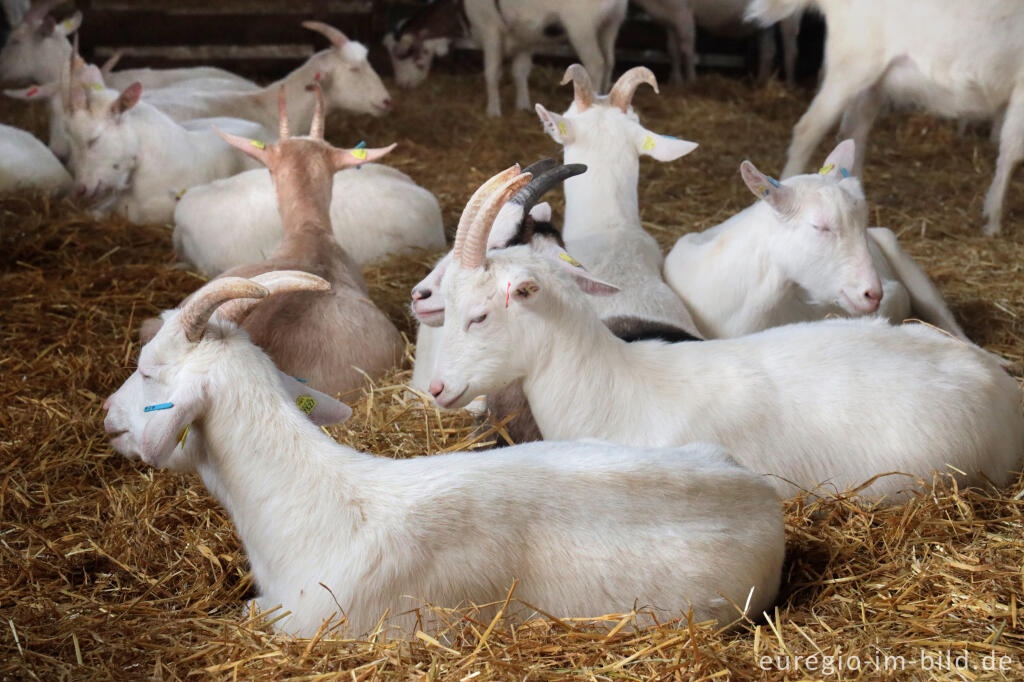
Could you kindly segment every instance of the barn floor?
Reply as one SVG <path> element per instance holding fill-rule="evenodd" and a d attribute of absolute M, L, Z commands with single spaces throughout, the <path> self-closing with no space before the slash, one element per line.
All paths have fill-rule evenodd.
<path fill-rule="evenodd" d="M 15 195 L 0 197 L 0 371 L 0 679 L 208 678 L 313 679 L 323 675 L 355 680 L 386 678 L 791 679 L 804 677 L 858 679 L 1021 679 L 1024 675 L 1024 506 L 1022 481 L 1007 490 L 956 491 L 943 480 L 905 505 L 880 510 L 858 500 L 787 501 L 788 560 L 782 597 L 773 613 L 724 634 L 713 625 L 683 621 L 635 634 L 608 618 L 601 629 L 574 621 L 479 622 L 470 608 L 442 613 L 452 626 L 440 636 L 401 640 L 383 635 L 357 642 L 327 630 L 311 642 L 274 635 L 268 625 L 278 614 L 252 620 L 242 609 L 250 585 L 244 555 L 231 524 L 196 477 L 159 472 L 113 454 L 104 439 L 102 403 L 134 366 L 139 320 L 175 303 L 202 283 L 200 277 L 175 267 L 167 228 L 94 221 L 72 203 Z M 874 223 L 896 229 L 905 248 L 928 269 L 972 338 L 1011 361 L 1010 371 L 1021 380 L 1024 369 L 1024 171 L 1010 189 L 1002 238 L 981 237 L 981 202 L 994 168 L 995 149 L 984 130 L 957 131 L 955 124 L 902 113 L 880 121 L 871 146 L 865 181 Z M 791 128 L 812 95 L 710 75 L 688 90 L 665 87 L 660 97 L 642 88 L 634 102 L 647 128 L 700 142 L 698 151 L 672 164 L 643 161 L 639 186 L 644 226 L 667 248 L 683 233 L 711 226 L 753 201 L 736 170 L 745 157 L 767 172 L 780 171 Z M 559 153 L 532 113 L 512 112 L 500 121 L 483 118 L 482 83 L 473 75 L 439 75 L 417 92 L 397 94 L 399 109 L 386 119 L 334 117 L 327 137 L 339 145 L 400 143 L 388 161 L 437 194 L 451 227 L 471 191 L 501 167 Z M 399 385 L 410 376 L 403 369 L 362 396 L 350 396 L 356 416 L 332 432 L 342 442 L 383 456 L 406 457 L 456 447 L 472 434 L 469 421 L 407 401 Z M 435 254 L 420 254 L 367 269 L 373 297 L 407 333 L 412 328 L 405 307 L 410 287 L 426 273 Z M 556 86 L 560 73 L 538 68 L 533 83 L 533 98 L 561 112 L 572 90 Z M 44 132 L 42 112 L 4 101 L 0 119 Z"/>

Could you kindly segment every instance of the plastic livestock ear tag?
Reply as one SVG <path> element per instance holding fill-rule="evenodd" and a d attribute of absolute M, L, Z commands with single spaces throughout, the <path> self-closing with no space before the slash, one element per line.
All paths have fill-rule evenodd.
<path fill-rule="evenodd" d="M 65 20 L 61 24 L 62 28 L 66 31 L 72 31 L 74 27 L 74 20 L 70 18 Z"/>
<path fill-rule="evenodd" d="M 840 167 L 840 171 L 844 178 L 849 178 L 850 174 L 846 168 Z"/>
<path fill-rule="evenodd" d="M 315 80 L 319 81 L 323 75 L 319 72 L 318 71 L 315 75 Z"/>
<path fill-rule="evenodd" d="M 184 188 L 180 190 L 175 194 L 175 200 L 179 200 L 184 196 L 188 189 L 189 188 Z"/>
<path fill-rule="evenodd" d="M 295 376 L 297 377 L 293 377 L 295 380 L 301 383 L 308 383 L 308 380 Z"/>
<path fill-rule="evenodd" d="M 145 406 L 143 411 L 146 413 L 163 410 L 170 409 L 173 407 L 173 403 L 167 402 L 168 403 L 163 403 Z"/>
<path fill-rule="evenodd" d="M 655 148 L 656 144 L 654 139 L 651 135 L 647 135 L 644 140 L 642 144 L 642 150 L 649 152 Z"/>
<path fill-rule="evenodd" d="M 824 166 L 819 170 L 819 174 L 826 175 L 831 172 L 835 168 L 834 164 L 831 164 Z"/>
<path fill-rule="evenodd" d="M 88 85 L 95 91 L 102 91 L 104 86 L 100 83 L 95 82 Z"/>
<path fill-rule="evenodd" d="M 564 138 L 567 134 L 567 129 L 566 125 L 563 121 L 559 121 L 557 125 L 560 135 Z"/>
<path fill-rule="evenodd" d="M 352 149 L 350 152 L 352 156 L 358 159 L 363 160 L 367 159 L 367 149 Z"/>
<path fill-rule="evenodd" d="M 509 307 L 510 293 L 511 282 L 508 282 L 507 286 L 505 307 L 507 308 Z"/>
<path fill-rule="evenodd" d="M 38 87 L 33 87 L 27 91 L 26 94 L 27 97 L 31 97 L 35 96 L 38 92 Z"/>
<path fill-rule="evenodd" d="M 564 252 L 559 252 L 559 258 L 575 267 L 580 268 L 584 267 L 578 261 L 568 254 Z"/>
<path fill-rule="evenodd" d="M 261 150 L 266 148 L 266 144 L 261 141 L 255 140 L 250 140 L 250 144 L 254 147 Z"/>
<path fill-rule="evenodd" d="M 179 434 L 177 441 L 178 446 L 184 447 L 186 440 L 190 430 L 190 424 L 185 426 Z"/>
<path fill-rule="evenodd" d="M 776 180 L 768 176 L 765 176 L 766 180 L 773 186 L 777 188 L 780 187 L 780 183 Z"/>
<path fill-rule="evenodd" d="M 296 398 L 296 404 L 300 411 L 308 416 L 317 405 L 317 401 L 312 396 L 306 395 L 301 395 Z"/>

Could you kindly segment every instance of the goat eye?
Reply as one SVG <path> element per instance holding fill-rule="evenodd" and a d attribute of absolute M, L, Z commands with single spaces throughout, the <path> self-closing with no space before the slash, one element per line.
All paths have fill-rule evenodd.
<path fill-rule="evenodd" d="M 470 320 L 469 325 L 470 327 L 474 324 L 479 324 L 485 321 L 487 317 L 487 313 L 484 313 Z"/>
<path fill-rule="evenodd" d="M 119 170 L 120 168 L 120 164 L 118 163 L 114 163 L 113 166 L 113 170 Z"/>
<path fill-rule="evenodd" d="M 827 225 L 812 224 L 815 230 L 825 233 L 832 232 L 831 228 Z"/>

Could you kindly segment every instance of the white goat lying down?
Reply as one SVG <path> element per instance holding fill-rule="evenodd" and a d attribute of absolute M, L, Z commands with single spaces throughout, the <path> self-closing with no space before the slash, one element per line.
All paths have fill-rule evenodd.
<path fill-rule="evenodd" d="M 645 82 L 657 90 L 657 82 L 652 72 L 644 67 L 636 67 L 622 74 L 606 97 L 596 95 L 586 70 L 577 64 L 568 67 L 562 82 L 574 82 L 574 102 L 562 117 L 550 112 L 538 103 L 536 110 L 548 134 L 563 147 L 566 164 L 585 163 L 588 173 L 565 181 L 565 218 L 563 236 L 568 252 L 585 264 L 595 276 L 616 284 L 623 293 L 598 303 L 598 313 L 603 318 L 622 315 L 640 317 L 677 326 L 692 334 L 697 334 L 696 326 L 684 305 L 662 278 L 663 254 L 655 239 L 643 229 L 640 221 L 637 190 L 640 155 L 648 155 L 659 161 L 672 161 L 693 151 L 697 144 L 649 131 L 640 124 L 630 104 L 638 86 Z"/>
<path fill-rule="evenodd" d="M 81 12 L 77 12 L 59 23 L 49 14 L 62 0 L 45 0 L 32 6 L 12 30 L 0 53 L 0 82 L 19 82 L 48 83 L 58 80 L 71 52 L 71 45 L 67 36 L 77 30 L 82 20 Z"/>
<path fill-rule="evenodd" d="M 256 169 L 190 188 L 179 201 L 174 211 L 174 249 L 179 258 L 210 277 L 233 267 L 261 261 L 281 242 L 282 226 L 270 175 L 266 169 Z M 364 265 L 391 255 L 418 248 L 437 250 L 445 245 L 443 221 L 438 201 L 432 193 L 398 170 L 378 164 L 366 164 L 334 175 L 330 218 L 334 236 L 357 265 Z"/>
<path fill-rule="evenodd" d="M 534 178 L 505 204 L 494 209 L 499 211 L 488 234 L 488 251 L 526 244 L 538 254 L 565 268 L 575 268 L 577 262 L 566 252 L 560 235 L 551 222 L 551 209 L 547 203 L 535 203 L 548 191 L 568 178 L 578 175 L 587 169 L 581 164 L 561 165 L 549 158 L 529 165 L 523 172 L 532 174 Z M 439 261 L 431 273 L 413 288 L 411 309 L 420 324 L 417 334 L 415 362 L 411 385 L 418 390 L 427 391 L 441 347 L 441 326 L 444 321 L 445 302 L 441 288 L 442 278 L 452 258 L 450 253 Z M 506 425 L 506 430 L 514 443 L 540 440 L 541 436 L 520 385 L 514 384 L 487 396 L 484 405 L 495 421 L 500 422 L 510 415 L 515 415 Z M 617 316 L 602 320 L 616 336 L 629 340 L 657 337 L 673 340 L 696 340 L 693 336 L 681 329 L 631 316 Z M 519 173 L 517 165 L 497 177 L 513 177 Z M 466 221 L 476 219 L 467 211 Z M 477 194 L 489 191 L 487 184 Z"/>
<path fill-rule="evenodd" d="M 207 88 L 198 89 L 186 82 L 167 88 L 147 92 L 143 99 L 179 121 L 220 116 L 236 117 L 251 120 L 273 130 L 277 121 L 277 96 L 281 87 L 285 87 L 291 107 L 289 117 L 299 129 L 307 129 L 312 118 L 313 109 L 311 98 L 300 96 L 315 82 L 321 86 L 329 100 L 330 106 L 353 112 L 380 116 L 391 109 L 391 100 L 388 92 L 366 57 L 368 49 L 359 42 L 350 40 L 339 30 L 321 22 L 307 21 L 302 26 L 326 36 L 332 44 L 329 49 L 318 52 L 282 79 L 254 92 L 225 87 L 219 90 Z"/>
<path fill-rule="evenodd" d="M 751 162 L 744 161 L 740 169 L 745 183 L 759 201 L 721 224 L 700 233 L 682 236 L 665 260 L 664 277 L 692 314 L 700 332 L 707 338 L 734 337 L 793 322 L 821 319 L 833 315 L 856 317 L 875 313 L 897 324 L 913 316 L 967 339 L 942 297 L 925 272 L 900 247 L 894 233 L 886 228 L 867 228 L 868 211 L 860 180 L 849 173 L 856 155 L 853 140 L 845 140 L 828 157 L 819 173 L 792 177 L 780 183 L 757 170 Z"/>
<path fill-rule="evenodd" d="M 802 172 L 820 140 L 843 117 L 843 135 L 855 138 L 860 157 L 851 172 L 860 176 L 867 136 L 880 108 L 886 101 L 917 106 L 944 117 L 966 119 L 989 119 L 1003 115 L 996 172 L 984 202 L 985 234 L 999 233 L 1005 194 L 1014 170 L 1024 156 L 1024 21 L 1020 0 L 988 0 L 984 2 L 959 2 L 955 0 L 860 0 L 851 3 L 816 0 L 753 0 L 746 16 L 767 23 L 813 6 L 824 13 L 828 31 L 825 53 L 825 76 L 811 105 L 795 127 L 783 178 Z M 865 36 L 873 37 L 866 45 Z"/>
<path fill-rule="evenodd" d="M 615 62 L 615 42 L 627 9 L 627 0 L 522 0 L 498 3 L 493 0 L 440 0 L 429 5 L 385 36 L 384 43 L 389 53 L 398 85 L 405 88 L 415 87 L 427 77 L 433 57 L 447 54 L 452 41 L 468 30 L 482 47 L 487 95 L 487 115 L 501 116 L 499 84 L 503 59 L 512 57 L 511 71 L 515 85 L 517 109 L 529 109 L 528 77 L 532 66 L 532 51 L 541 46 L 569 42 L 583 64 L 604 88 L 610 85 Z"/>
<path fill-rule="evenodd" d="M 446 304 L 441 354 L 430 389 L 442 407 L 459 407 L 476 397 L 520 380 L 539 428 L 546 439 L 594 438 L 633 445 L 662 446 L 698 441 L 721 442 L 745 466 L 773 477 L 778 492 L 788 495 L 802 489 L 822 494 L 861 485 L 878 475 L 896 471 L 929 480 L 933 471 L 953 472 L 961 483 L 976 484 L 985 478 L 1004 486 L 1019 469 L 1024 448 L 1024 422 L 1019 385 L 984 351 L 924 325 L 892 326 L 881 320 L 832 320 L 779 327 L 736 339 L 670 344 L 657 341 L 623 342 L 600 322 L 586 294 L 605 295 L 615 291 L 580 268 L 571 273 L 536 257 L 529 248 L 514 247 L 486 254 L 488 224 L 479 222 L 460 240 L 441 285 Z M 915 482 L 902 476 L 884 476 L 866 486 L 867 493 L 895 499 Z"/>
<path fill-rule="evenodd" d="M 256 604 L 264 609 L 279 605 L 292 614 L 278 623 L 285 632 L 311 637 L 325 620 L 343 610 L 350 633 L 365 633 L 389 612 L 393 623 L 411 631 L 422 600 L 445 607 L 503 601 L 512 582 L 519 580 L 514 596 L 558 616 L 592 616 L 633 610 L 654 613 L 660 621 L 681 616 L 692 607 L 695 618 L 730 623 L 739 616 L 734 603 L 756 615 L 771 604 L 780 581 L 785 538 L 779 505 L 771 485 L 734 462 L 719 446 L 699 443 L 677 448 L 645 449 L 593 443 L 539 443 L 509 448 L 487 455 L 456 453 L 397 460 L 363 454 L 334 442 L 300 413 L 272 361 L 237 328 L 213 313 L 232 300 L 248 305 L 269 295 L 267 289 L 249 280 L 231 277 L 208 282 L 182 309 L 166 314 L 164 327 L 141 350 L 136 371 L 109 400 L 105 428 L 117 441 L 137 443 L 139 456 L 151 466 L 196 471 L 235 521 L 260 593 Z M 184 432 L 186 439 L 201 437 L 205 447 L 188 450 L 178 446 Z M 532 614 L 512 604 L 517 616 Z"/>
<path fill-rule="evenodd" d="M 69 189 L 72 183 L 71 177 L 61 163 L 45 145 L 31 134 L 21 129 L 5 125 L 0 125 L 0 191 L 10 191 L 16 189 L 39 189 L 51 191 L 63 191 Z"/>
<path fill-rule="evenodd" d="M 332 394 L 361 388 L 367 375 L 376 379 L 400 361 L 405 344 L 393 323 L 371 302 L 361 270 L 332 234 L 329 212 L 334 175 L 340 170 L 382 157 L 394 148 L 348 150 L 335 148 L 323 141 L 324 113 L 322 92 L 316 87 L 316 107 L 308 137 L 291 137 L 284 88 L 280 91 L 279 143 L 266 144 L 226 134 L 223 139 L 269 168 L 281 213 L 284 237 L 265 261 L 228 270 L 224 276 L 250 277 L 276 270 L 299 270 L 312 273 L 330 284 L 330 291 L 305 291 L 288 293 L 254 310 L 240 305 L 229 308 L 230 319 L 244 327 L 255 343 L 265 350 L 285 373 L 306 378 L 311 386 Z"/>
<path fill-rule="evenodd" d="M 169 223 L 172 219 L 177 195 L 186 188 L 238 173 L 256 165 L 254 161 L 240 157 L 211 129 L 212 123 L 239 135 L 265 140 L 270 134 L 259 124 L 239 119 L 213 119 L 203 122 L 201 129 L 191 130 L 177 124 L 153 106 L 139 100 L 143 88 L 136 83 L 119 94 L 110 90 L 97 90 L 73 81 L 66 96 L 67 129 L 71 144 L 70 166 L 73 170 L 79 195 L 99 202 L 99 209 L 118 213 L 135 223 Z"/>

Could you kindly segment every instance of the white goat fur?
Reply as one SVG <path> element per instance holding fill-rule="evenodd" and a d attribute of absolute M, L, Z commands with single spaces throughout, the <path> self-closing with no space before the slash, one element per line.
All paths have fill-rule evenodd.
<path fill-rule="evenodd" d="M 34 10 L 30 9 L 17 25 L 13 26 L 7 42 L 0 51 L 0 82 L 21 82 L 48 83 L 57 80 L 71 53 L 71 44 L 67 37 L 79 28 L 82 18 L 81 13 L 77 12 L 58 24 L 47 12 L 59 2 L 43 2 Z"/>
<path fill-rule="evenodd" d="M 984 203 L 985 234 L 999 233 L 1005 193 L 1014 170 L 1024 155 L 1024 22 L 1020 0 L 992 0 L 966 3 L 955 0 L 865 0 L 851 1 L 791 0 L 753 0 L 747 16 L 768 23 L 812 5 L 824 13 L 828 29 L 823 82 L 810 107 L 795 126 L 783 177 L 801 173 L 822 137 L 843 117 L 846 136 L 855 138 L 860 157 L 853 173 L 860 176 L 869 131 L 885 100 L 916 106 L 944 117 L 986 119 L 1003 114 L 999 153 L 995 174 Z M 872 36 L 871 49 L 865 49 L 864 36 Z"/>
<path fill-rule="evenodd" d="M 459 407 L 469 398 L 521 380 L 533 414 L 545 439 L 593 438 L 642 446 L 667 446 L 696 441 L 720 442 L 750 470 L 777 476 L 772 482 L 783 496 L 805 489 L 822 494 L 859 485 L 879 474 L 897 471 L 930 480 L 933 469 L 945 473 L 964 471 L 959 481 L 978 484 L 980 471 L 998 485 L 1006 485 L 1020 468 L 1024 437 L 1020 387 L 984 351 L 923 325 L 893 326 L 875 319 L 835 320 L 790 325 L 735 339 L 673 344 L 651 341 L 626 343 L 614 337 L 566 273 L 536 258 L 527 248 L 514 247 L 489 255 L 486 270 L 450 266 L 442 282 L 446 305 L 442 354 L 431 387 L 443 407 Z M 895 497 L 915 484 L 903 476 L 884 476 L 867 487 L 868 494 Z M 503 307 L 506 289 L 512 292 L 510 308 Z"/>
<path fill-rule="evenodd" d="M 692 606 L 695 618 L 732 622 L 739 615 L 729 601 L 742 606 L 753 588 L 749 611 L 755 615 L 772 603 L 780 578 L 785 543 L 780 509 L 770 484 L 734 463 L 721 447 L 705 444 L 654 450 L 593 443 L 538 443 L 512 447 L 487 455 L 459 453 L 395 460 L 367 455 L 336 443 L 294 409 L 272 363 L 238 328 L 214 318 L 198 343 L 187 342 L 177 313 L 170 313 L 160 331 L 140 352 L 138 371 L 146 404 L 172 402 L 174 408 L 146 413 L 140 434 L 136 424 L 106 424 L 109 432 L 131 428 L 144 460 L 154 466 L 197 471 L 210 491 L 228 511 L 244 544 L 260 594 L 256 604 L 265 609 L 280 604 L 290 615 L 277 626 L 296 635 L 311 637 L 326 618 L 344 608 L 350 633 L 366 633 L 388 612 L 393 623 L 410 630 L 422 601 L 443 606 L 502 602 L 514 580 L 519 580 L 514 596 L 558 616 L 595 616 L 612 612 L 655 611 L 660 619 L 680 617 Z M 187 424 L 205 439 L 206 449 L 185 460 L 175 438 Z M 532 612 L 513 603 L 512 611 L 526 617 Z"/>
<path fill-rule="evenodd" d="M 760 28 L 745 21 L 744 14 L 751 0 L 634 0 L 637 4 L 654 19 L 665 26 L 668 33 L 668 47 L 671 69 L 670 82 L 692 81 L 696 75 L 696 25 L 718 36 L 743 37 L 753 32 L 757 34 L 759 49 L 758 81 L 767 80 L 773 67 L 776 52 L 774 27 Z M 797 42 L 802 14 L 798 12 L 784 18 L 778 24 L 782 39 L 783 71 L 787 83 L 794 83 L 796 58 L 798 53 Z"/>
<path fill-rule="evenodd" d="M 315 82 L 320 84 L 330 108 L 378 116 L 389 110 L 391 103 L 389 93 L 366 58 L 367 48 L 360 43 L 346 39 L 344 43 L 316 53 L 282 79 L 256 91 L 243 91 L 225 88 L 219 91 L 208 88 L 192 89 L 186 84 L 146 92 L 143 99 L 179 121 L 206 117 L 227 116 L 252 120 L 273 130 L 278 119 L 278 98 L 281 86 L 286 88 L 289 118 L 297 129 L 308 129 L 313 115 L 312 99 L 305 91 Z"/>
<path fill-rule="evenodd" d="M 503 59 L 512 58 L 511 70 L 516 92 L 516 108 L 528 110 L 531 104 L 528 89 L 528 78 L 532 65 L 532 51 L 541 45 L 563 43 L 567 38 L 583 64 L 598 84 L 606 87 L 610 84 L 615 61 L 614 44 L 627 9 L 627 0 L 522 0 L 502 3 L 500 7 L 492 0 L 463 0 L 471 34 L 482 48 L 487 96 L 487 115 L 501 116 L 499 85 Z M 397 58 L 395 50 L 409 48 L 402 41 L 414 40 L 414 36 L 403 36 L 398 43 L 390 35 L 385 40 L 400 87 L 413 87 L 424 80 L 429 71 L 432 55 L 445 55 L 454 36 L 436 37 L 427 41 L 421 48 L 429 53 L 426 59 L 418 59 L 415 55 L 404 58 Z M 555 25 L 564 27 L 565 36 L 551 37 L 545 36 L 545 29 Z"/>
<path fill-rule="evenodd" d="M 205 66 L 160 69 L 144 68 L 126 69 L 105 74 L 105 83 L 113 89 L 123 89 L 135 82 L 140 82 L 146 91 L 155 90 L 172 87 L 193 88 L 197 86 L 212 85 L 216 84 L 223 90 L 232 90 L 251 91 L 259 89 L 258 85 L 250 80 L 221 68 Z"/>
<path fill-rule="evenodd" d="M 238 265 L 256 263 L 265 259 L 281 242 L 282 224 L 269 172 L 261 168 L 190 188 L 174 208 L 174 248 L 179 258 L 210 277 Z M 436 250 L 444 247 L 444 230 L 439 204 L 433 194 L 396 169 L 378 164 L 366 164 L 356 169 L 343 170 L 335 174 L 330 214 L 335 238 L 357 264 L 363 265 L 390 255 L 417 248 Z"/>
<path fill-rule="evenodd" d="M 621 294 L 596 302 L 600 318 L 629 315 L 672 324 L 696 335 L 696 326 L 682 302 L 662 278 L 664 256 L 655 239 L 643 229 L 640 220 L 637 191 L 640 155 L 646 155 L 661 161 L 671 161 L 691 152 L 698 146 L 694 143 L 653 133 L 642 126 L 632 108 L 625 113 L 603 97 L 596 97 L 594 103 L 580 114 L 576 100 L 562 116 L 550 112 L 538 103 L 536 110 L 548 134 L 564 148 L 564 163 L 585 163 L 588 172 L 564 182 L 565 217 L 562 235 L 568 252 L 586 266 L 595 276 L 618 286 Z"/>
<path fill-rule="evenodd" d="M 259 124 L 238 119 L 211 119 L 199 130 L 190 130 L 176 123 L 154 107 L 138 100 L 138 92 L 130 88 L 120 95 L 110 90 L 88 93 L 86 108 L 74 110 L 67 117 L 67 127 L 71 142 L 71 165 L 81 194 L 105 201 L 104 206 L 136 223 L 168 223 L 172 220 L 178 192 L 186 188 L 238 173 L 258 165 L 255 161 L 237 154 L 211 129 L 213 124 L 232 133 L 251 138 L 269 140 L 270 134 Z"/>
<path fill-rule="evenodd" d="M 71 177 L 61 163 L 43 143 L 26 131 L 6 125 L 0 125 L 0 191 L 10 191 L 16 189 L 38 189 L 61 191 L 68 189 L 72 182 Z"/>
<path fill-rule="evenodd" d="M 705 338 L 734 337 L 793 322 L 817 320 L 836 315 L 854 317 L 874 313 L 897 324 L 914 316 L 967 340 L 966 336 L 928 275 L 901 249 L 894 233 L 889 228 L 867 228 L 867 207 L 859 178 L 842 174 L 854 162 L 854 143 L 848 139 L 839 145 L 826 160 L 820 173 L 796 176 L 782 182 L 779 187 L 747 161 L 742 168 L 744 179 L 759 201 L 714 228 L 682 236 L 665 259 L 664 278 L 683 301 Z"/>

